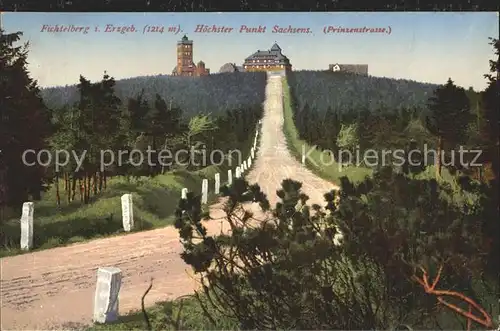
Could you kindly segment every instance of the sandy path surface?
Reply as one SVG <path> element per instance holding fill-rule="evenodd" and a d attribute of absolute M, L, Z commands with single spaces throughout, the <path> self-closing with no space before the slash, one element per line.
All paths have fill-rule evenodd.
<path fill-rule="evenodd" d="M 112 266 L 120 268 L 123 272 L 123 279 L 120 294 L 120 314 L 125 314 L 131 310 L 140 309 L 140 299 L 149 284 L 150 278 L 154 277 L 154 285 L 146 299 L 146 304 L 151 305 L 156 302 L 174 298 L 191 293 L 197 284 L 188 271 L 188 267 L 181 259 L 179 255 L 182 250 L 177 231 L 173 226 L 165 228 L 98 240 L 16 256 L 0 259 L 1 273 L 1 330 L 31 330 L 71 328 L 91 324 L 97 267 Z M 275 193 L 284 178 L 291 178 L 303 182 L 303 191 L 311 197 L 310 202 L 322 203 L 324 193 L 336 187 L 334 185 L 317 177 L 307 170 L 288 153 L 282 129 L 283 122 L 282 85 L 280 77 L 269 77 L 266 89 L 267 93 L 260 145 L 252 170 L 246 176 L 250 183 L 258 182 L 273 206 L 277 199 Z M 208 232 L 220 231 L 224 216 L 220 203 L 211 206 L 211 216 L 216 219 L 207 223 Z M 247 206 L 256 211 L 258 207 L 254 204 Z"/>
<path fill-rule="evenodd" d="M 282 81 L 280 76 L 275 77 L 271 76 L 268 80 L 266 91 L 266 101 L 264 115 L 262 122 L 262 132 L 260 146 L 256 156 L 254 168 L 246 177 L 250 183 L 258 183 L 262 189 L 267 195 L 272 207 L 279 200 L 275 193 L 277 189 L 281 188 L 281 183 L 284 179 L 289 178 L 302 182 L 302 189 L 310 198 L 308 204 L 316 203 L 319 204 L 324 204 L 324 200 L 323 195 L 333 189 L 337 189 L 338 187 L 327 181 L 320 178 L 304 167 L 290 154 L 287 148 L 286 139 L 282 128 L 284 123 Z"/>

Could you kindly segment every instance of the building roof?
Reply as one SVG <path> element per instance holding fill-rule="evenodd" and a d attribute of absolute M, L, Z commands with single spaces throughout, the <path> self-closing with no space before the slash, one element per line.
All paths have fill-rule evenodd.
<path fill-rule="evenodd" d="M 368 65 L 366 64 L 341 64 L 335 63 L 337 64 L 331 64 L 329 65 L 329 69 L 335 71 L 339 71 L 350 72 L 355 73 L 368 74 Z"/>
<path fill-rule="evenodd" d="M 281 49 L 277 43 L 274 43 L 270 50 L 272 51 L 281 52 Z"/>
<path fill-rule="evenodd" d="M 289 61 L 287 57 L 286 56 L 282 54 L 281 49 L 277 43 L 274 43 L 271 48 L 270 50 L 264 51 L 259 50 L 250 56 L 245 59 L 245 61 L 256 60 L 271 59 L 278 60 L 281 62 L 287 62 Z"/>
<path fill-rule="evenodd" d="M 240 71 L 238 67 L 235 63 L 227 63 L 223 65 L 222 65 L 219 70 L 220 73 L 229 72 L 235 72 Z"/>
<path fill-rule="evenodd" d="M 178 44 L 184 44 L 188 45 L 189 44 L 193 44 L 193 41 L 188 39 L 189 38 L 185 35 L 184 35 L 181 40 L 178 41 Z"/>

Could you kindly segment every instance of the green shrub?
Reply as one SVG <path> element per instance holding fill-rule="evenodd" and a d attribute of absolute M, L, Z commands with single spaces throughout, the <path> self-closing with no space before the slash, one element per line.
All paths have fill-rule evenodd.
<path fill-rule="evenodd" d="M 419 284 L 410 279 L 419 265 L 425 265 L 433 274 L 439 265 L 445 264 L 445 271 L 438 287 L 463 292 L 485 306 L 495 298 L 477 289 L 488 282 L 481 279 L 481 274 L 488 262 L 485 256 L 492 252 L 481 243 L 485 237 L 483 219 L 487 203 L 475 204 L 476 208 L 465 210 L 450 198 L 454 193 L 449 186 L 441 185 L 433 180 L 416 180 L 395 172 L 385 167 L 371 178 L 354 185 L 345 177 L 341 179 L 340 201 L 338 207 L 334 202 L 337 193 L 333 191 L 325 194 L 325 206 L 307 206 L 307 196 L 300 192 L 301 184 L 290 179 L 284 180 L 277 194 L 281 201 L 272 209 L 258 185 L 249 186 L 244 180 L 237 180 L 231 188 L 224 188 L 224 194 L 229 197 L 226 207 L 227 218 L 231 228 L 231 234 L 208 236 L 200 222 L 202 218 L 199 197 L 191 194 L 180 203 L 175 224 L 184 242 L 183 259 L 202 277 L 204 295 L 209 301 L 200 301 L 200 305 L 206 309 L 216 309 L 238 322 L 241 329 L 388 329 L 405 323 L 419 329 L 462 328 L 461 320 L 449 312 L 437 309 L 436 298 L 426 294 Z M 242 203 L 253 201 L 259 203 L 263 212 L 268 212 L 268 218 L 255 221 L 252 214 L 242 208 Z M 341 246 L 334 241 L 340 232 L 345 242 Z"/>

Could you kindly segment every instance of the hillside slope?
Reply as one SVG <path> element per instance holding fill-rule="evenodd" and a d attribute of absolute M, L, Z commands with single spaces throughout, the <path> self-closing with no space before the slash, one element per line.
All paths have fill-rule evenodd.
<path fill-rule="evenodd" d="M 177 77 L 164 75 L 135 77 L 116 81 L 116 94 L 125 104 L 129 97 L 136 97 L 144 88 L 144 95 L 149 100 L 154 100 L 155 94 L 159 94 L 163 99 L 171 101 L 182 109 L 186 117 L 200 113 L 213 113 L 218 114 L 230 110 L 243 107 L 260 106 L 264 100 L 264 90 L 267 76 L 263 72 L 243 73 L 237 72 L 235 73 L 223 73 L 200 77 Z M 54 87 L 42 89 L 41 94 L 47 106 L 53 109 L 61 107 L 78 101 L 78 93 L 76 84 L 70 86 Z"/>
<path fill-rule="evenodd" d="M 296 106 L 300 109 L 307 105 L 323 114 L 328 108 L 337 113 L 349 113 L 367 110 L 374 112 L 391 112 L 403 109 L 411 109 L 420 110 L 424 109 L 427 100 L 432 94 L 437 85 L 408 80 L 369 76 L 323 71 L 294 71 L 287 74 L 287 80 L 295 100 Z"/>

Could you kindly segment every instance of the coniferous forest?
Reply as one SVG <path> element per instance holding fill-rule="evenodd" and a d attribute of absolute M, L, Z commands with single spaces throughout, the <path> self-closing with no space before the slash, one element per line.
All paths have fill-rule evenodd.
<path fill-rule="evenodd" d="M 361 135 L 371 136 L 362 138 L 359 145 L 363 148 L 372 148 L 377 141 L 384 141 L 385 143 L 398 142 L 398 138 L 387 141 L 387 135 L 392 133 L 396 136 L 407 137 L 405 130 L 411 120 L 420 118 L 426 110 L 426 101 L 432 94 L 437 85 L 420 83 L 412 81 L 367 76 L 338 72 L 316 71 L 289 72 L 287 79 L 291 91 L 292 105 L 294 112 L 294 122 L 302 139 L 321 148 L 335 151 L 338 147 L 336 142 L 342 126 L 357 124 L 361 126 L 356 131 Z M 391 129 L 387 130 L 390 122 Z"/>
<path fill-rule="evenodd" d="M 182 108 L 184 118 L 201 113 L 207 114 L 211 113 L 217 116 L 230 110 L 258 105 L 262 104 L 264 95 L 263 84 L 265 84 L 265 73 L 238 73 L 224 73 L 199 77 L 179 77 L 163 75 L 128 78 L 117 81 L 114 88 L 115 95 L 124 103 L 132 96 L 137 96 L 143 93 L 143 97 L 148 100 L 154 100 L 157 95 L 169 102 L 173 102 L 176 106 Z M 77 102 L 80 96 L 78 86 L 71 86 L 44 88 L 40 93 L 47 107 L 54 109 Z M 186 91 L 196 91 L 196 93 L 186 93 Z"/>

